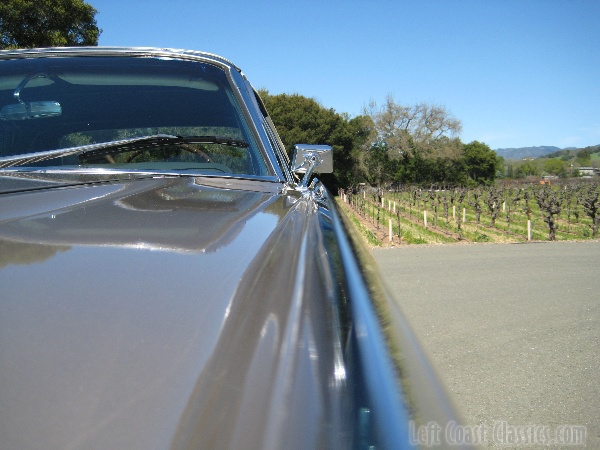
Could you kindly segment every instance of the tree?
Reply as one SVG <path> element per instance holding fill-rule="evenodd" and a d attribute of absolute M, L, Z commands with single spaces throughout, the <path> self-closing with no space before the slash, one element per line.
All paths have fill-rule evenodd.
<path fill-rule="evenodd" d="M 483 184 L 492 183 L 495 179 L 496 174 L 499 164 L 496 153 L 487 145 L 478 141 L 474 141 L 470 143 L 463 145 L 463 158 L 465 169 L 469 179 L 479 184 Z"/>
<path fill-rule="evenodd" d="M 584 167 L 591 166 L 591 155 L 594 149 L 589 147 L 584 149 L 579 150 L 576 154 L 576 161 L 577 165 Z"/>
<path fill-rule="evenodd" d="M 363 115 L 349 120 L 348 124 L 353 137 L 353 141 L 351 153 L 351 165 L 348 176 L 348 186 L 353 186 L 366 181 L 373 184 L 369 178 L 370 173 L 379 171 L 380 166 L 383 172 L 388 169 L 389 162 L 385 153 L 375 146 L 373 146 L 375 128 L 372 120 L 369 116 Z"/>
<path fill-rule="evenodd" d="M 543 166 L 545 171 L 550 174 L 553 175 L 564 177 L 567 175 L 565 162 L 558 158 L 550 158 L 545 160 Z"/>
<path fill-rule="evenodd" d="M 331 192 L 337 192 L 338 188 L 351 186 L 357 183 L 364 175 L 357 164 L 360 159 L 360 153 L 370 147 L 370 140 L 372 124 L 369 118 L 360 116 L 351 120 L 346 115 L 337 113 L 334 109 L 328 109 L 319 104 L 316 100 L 296 94 L 288 94 L 270 95 L 264 88 L 259 93 L 279 133 L 286 150 L 290 153 L 294 145 L 299 143 L 312 144 L 325 144 L 333 146 L 334 174 L 323 174 L 318 177 Z M 368 165 L 368 154 L 361 162 Z"/>
<path fill-rule="evenodd" d="M 102 30 L 98 29 L 95 17 L 97 11 L 90 5 L 81 0 L 3 0 L 0 4 L 0 49 L 47 47 L 82 46 L 88 45 L 93 46 L 97 45 L 99 36 Z"/>
<path fill-rule="evenodd" d="M 485 201 L 488 207 L 488 210 L 491 216 L 490 227 L 495 227 L 495 222 L 498 216 L 502 202 L 502 193 L 500 189 L 490 186 L 487 191 L 487 196 L 485 197 Z"/>
<path fill-rule="evenodd" d="M 475 211 L 476 217 L 476 223 L 479 224 L 482 210 L 482 206 L 481 203 L 483 199 L 483 192 L 481 187 L 479 187 L 469 192 L 469 196 L 467 201 L 469 205 L 473 207 Z"/>
<path fill-rule="evenodd" d="M 433 104 L 421 103 L 411 106 L 407 106 L 396 103 L 390 94 L 380 108 L 373 100 L 365 110 L 365 114 L 370 116 L 375 124 L 377 139 L 380 145 L 384 143 L 391 159 L 414 156 L 418 152 L 425 158 L 458 157 L 460 150 L 456 136 L 460 134 L 462 128 L 459 120 L 453 117 L 445 107 Z"/>
<path fill-rule="evenodd" d="M 365 110 L 365 115 L 370 116 L 374 124 L 373 145 L 380 150 L 379 156 L 383 157 L 382 150 L 387 154 L 385 178 L 389 182 L 415 183 L 423 185 L 441 182 L 455 184 L 463 182 L 462 169 L 460 163 L 462 144 L 458 136 L 461 130 L 460 121 L 453 117 L 445 107 L 433 104 L 421 103 L 411 106 L 398 104 L 390 94 L 383 105 L 379 106 L 373 100 Z"/>
<path fill-rule="evenodd" d="M 517 168 L 516 172 L 517 176 L 521 177 L 534 176 L 539 176 L 540 172 L 535 162 L 529 160 L 520 164 Z"/>
<path fill-rule="evenodd" d="M 592 225 L 591 223 L 593 237 L 597 237 L 600 223 L 600 185 L 596 184 L 591 185 L 581 189 L 581 202 L 584 208 L 585 213 L 592 219 Z"/>
<path fill-rule="evenodd" d="M 556 216 L 561 213 L 562 200 L 558 194 L 550 188 L 545 186 L 537 190 L 534 193 L 536 200 L 541 211 L 544 216 L 544 221 L 548 225 L 549 231 L 549 240 L 552 241 L 556 240 L 556 230 L 558 229 L 558 225 L 556 221 Z"/>
<path fill-rule="evenodd" d="M 371 185 L 380 187 L 385 184 L 391 181 L 390 172 L 391 172 L 390 167 L 393 163 L 390 160 L 387 152 L 385 146 L 375 145 L 367 149 L 367 154 L 365 162 L 365 169 L 363 173 L 363 176 L 367 183 Z"/>
<path fill-rule="evenodd" d="M 513 207 L 516 207 L 517 203 L 520 199 L 519 191 L 517 189 L 516 193 L 510 186 L 504 190 L 504 195 L 506 207 L 506 211 L 507 231 L 510 231 L 510 227 L 512 218 L 512 214 Z"/>

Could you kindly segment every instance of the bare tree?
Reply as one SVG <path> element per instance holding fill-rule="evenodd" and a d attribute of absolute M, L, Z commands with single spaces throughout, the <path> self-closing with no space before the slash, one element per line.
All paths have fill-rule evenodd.
<path fill-rule="evenodd" d="M 379 231 L 380 225 L 381 208 L 382 204 L 383 192 L 381 188 L 379 188 L 374 198 L 377 202 L 377 211 L 376 226 Z"/>
<path fill-rule="evenodd" d="M 465 197 L 467 193 L 466 189 L 462 187 L 458 187 L 454 191 L 456 195 L 456 199 L 459 207 L 462 208 Z M 462 232 L 461 228 L 462 222 L 462 214 L 459 210 L 459 212 L 457 215 L 457 226 L 459 235 L 459 239 L 462 239 Z"/>
<path fill-rule="evenodd" d="M 487 194 L 485 198 L 486 203 L 491 216 L 490 227 L 495 227 L 495 222 L 499 213 L 502 200 L 502 195 L 500 190 L 492 186 L 487 189 Z"/>
<path fill-rule="evenodd" d="M 519 198 L 519 191 L 517 190 L 516 196 L 514 189 L 508 187 L 504 192 L 504 199 L 506 205 L 506 209 L 507 231 L 510 231 L 510 227 L 512 219 L 512 214 L 513 207 L 515 207 L 517 202 Z"/>
<path fill-rule="evenodd" d="M 462 206 L 464 201 L 464 199 L 467 193 L 467 191 L 464 187 L 460 187 L 456 189 L 455 189 L 457 201 L 459 206 Z"/>
<path fill-rule="evenodd" d="M 409 193 L 409 216 L 412 217 L 412 210 L 413 206 L 418 205 L 418 203 L 419 193 L 417 188 L 413 186 L 413 187 L 410 188 Z"/>
<path fill-rule="evenodd" d="M 592 236 L 597 238 L 600 221 L 600 198 L 599 200 L 600 192 L 600 185 L 594 183 L 593 185 L 587 186 L 581 190 L 581 201 L 586 215 L 592 219 Z"/>
<path fill-rule="evenodd" d="M 548 225 L 549 231 L 549 240 L 552 241 L 556 240 L 556 230 L 558 229 L 558 225 L 556 222 L 556 216 L 561 212 L 561 198 L 557 193 L 550 188 L 545 186 L 537 190 L 534 193 L 537 202 L 540 209 L 544 215 L 544 222 Z"/>
<path fill-rule="evenodd" d="M 446 191 L 441 191 L 438 196 L 443 206 L 446 224 L 448 227 L 449 223 L 449 205 L 450 207 L 449 197 Z M 452 199 L 452 203 L 454 201 L 453 197 Z"/>
<path fill-rule="evenodd" d="M 531 220 L 531 216 L 532 212 L 530 204 L 531 196 L 531 192 L 528 188 L 527 190 L 521 190 L 522 198 L 525 201 L 524 210 L 527 216 L 528 220 Z"/>
<path fill-rule="evenodd" d="M 413 156 L 416 152 L 420 152 L 426 157 L 451 156 L 458 157 L 461 149 L 460 141 L 456 137 L 460 134 L 462 127 L 460 121 L 452 116 L 450 112 L 443 106 L 432 104 L 422 103 L 412 106 L 407 106 L 396 103 L 392 95 L 388 95 L 384 104 L 380 107 L 373 100 L 363 112 L 374 120 L 378 141 L 385 144 L 390 158 L 399 158 L 405 156 Z"/>
<path fill-rule="evenodd" d="M 482 197 L 483 193 L 481 188 L 478 187 L 469 193 L 468 204 L 474 208 L 476 216 L 476 223 L 479 224 L 480 222 L 480 218 L 482 210 Z"/>
<path fill-rule="evenodd" d="M 577 196 L 577 189 L 572 186 L 565 186 L 562 192 L 563 207 L 567 208 L 566 209 L 567 215 L 568 231 L 571 232 L 571 217 L 573 214 L 573 210 L 574 210 L 573 206 L 577 207 L 577 201 L 575 201 L 575 205 L 573 205 L 573 201 Z"/>
<path fill-rule="evenodd" d="M 428 192 L 430 202 L 433 209 L 434 215 L 434 225 L 437 226 L 438 224 L 438 203 L 439 205 L 438 199 L 436 192 L 432 189 L 431 188 Z"/>

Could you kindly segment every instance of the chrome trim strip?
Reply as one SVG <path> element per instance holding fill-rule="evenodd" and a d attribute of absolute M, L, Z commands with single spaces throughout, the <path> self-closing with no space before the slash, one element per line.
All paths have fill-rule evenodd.
<path fill-rule="evenodd" d="M 369 414 L 373 419 L 374 432 L 381 448 L 411 448 L 409 437 L 409 416 L 406 410 L 407 402 L 399 388 L 394 370 L 378 320 L 364 276 L 358 265 L 357 260 L 351 245 L 346 236 L 343 225 L 334 204 L 330 204 L 331 217 L 340 250 L 341 257 L 347 283 L 347 290 L 354 323 L 352 333 L 356 343 L 358 356 L 369 400 L 373 407 Z M 328 202 L 333 203 L 331 197 Z"/>
<path fill-rule="evenodd" d="M 241 69 L 227 59 L 218 55 L 206 52 L 191 50 L 167 48 L 143 47 L 107 47 L 100 46 L 96 47 L 63 47 L 41 48 L 6 50 L 0 50 L 0 59 L 28 58 L 35 57 L 62 57 L 71 55 L 75 56 L 83 54 L 87 54 L 97 56 L 137 56 L 166 57 L 210 60 L 229 66 L 237 71 L 241 73 Z"/>

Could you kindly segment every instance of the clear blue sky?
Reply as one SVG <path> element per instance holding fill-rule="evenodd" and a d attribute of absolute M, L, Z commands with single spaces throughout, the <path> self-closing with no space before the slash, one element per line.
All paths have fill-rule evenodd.
<path fill-rule="evenodd" d="M 201 50 L 219 54 L 231 60 L 241 68 L 256 88 L 267 88 L 271 94 L 295 93 L 314 98 L 326 107 L 357 116 L 372 99 L 381 104 L 389 93 L 401 104 L 411 105 L 424 101 L 445 106 L 463 125 L 462 142 L 481 141 L 493 148 L 551 145 L 563 148 L 571 146 L 582 147 L 600 144 L 600 0 L 281 0 L 277 1 L 255 0 L 86 0 L 98 10 L 97 20 L 102 32 L 99 45 L 152 46 Z"/>

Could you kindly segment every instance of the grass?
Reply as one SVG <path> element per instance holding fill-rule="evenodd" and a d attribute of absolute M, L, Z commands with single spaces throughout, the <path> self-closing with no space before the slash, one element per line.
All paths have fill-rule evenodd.
<path fill-rule="evenodd" d="M 352 222 L 359 232 L 361 236 L 365 239 L 367 244 L 374 246 L 381 246 L 382 244 L 375 234 L 361 223 L 355 215 L 348 210 L 350 218 Z"/>
<path fill-rule="evenodd" d="M 412 244 L 451 243 L 460 241 L 506 243 L 527 241 L 527 217 L 524 201 L 512 207 L 510 224 L 507 219 L 507 211 L 503 208 L 499 211 L 494 227 L 490 227 L 491 216 L 485 207 L 480 216 L 480 224 L 476 223 L 475 209 L 466 204 L 456 206 L 456 217 L 452 217 L 452 207 L 449 208 L 449 219 L 447 223 L 443 207 L 439 204 L 437 218 L 430 204 L 426 204 L 428 213 L 428 227 L 424 227 L 423 214 L 423 202 L 410 206 L 408 192 L 388 193 L 385 196 L 385 208 L 373 201 L 372 197 L 363 198 L 355 197 L 358 202 L 352 210 L 354 216 L 353 221 L 369 245 L 379 246 L 383 244 L 374 231 L 379 215 L 379 227 L 387 233 L 390 217 L 393 224 L 393 237 L 396 245 L 398 241 L 398 218 L 389 202 L 395 203 L 395 209 L 400 213 L 401 243 Z M 556 219 L 558 227 L 555 239 L 560 241 L 592 239 L 591 219 L 585 215 L 580 206 L 578 220 L 572 209 L 570 219 L 569 220 L 566 205 Z M 529 202 L 533 241 L 548 241 L 548 228 L 543 215 L 534 199 Z M 458 229 L 458 214 L 462 218 L 463 207 L 465 207 L 465 220 Z M 364 213 L 362 220 L 357 218 L 359 208 Z M 436 222 L 438 226 L 431 226 Z"/>

